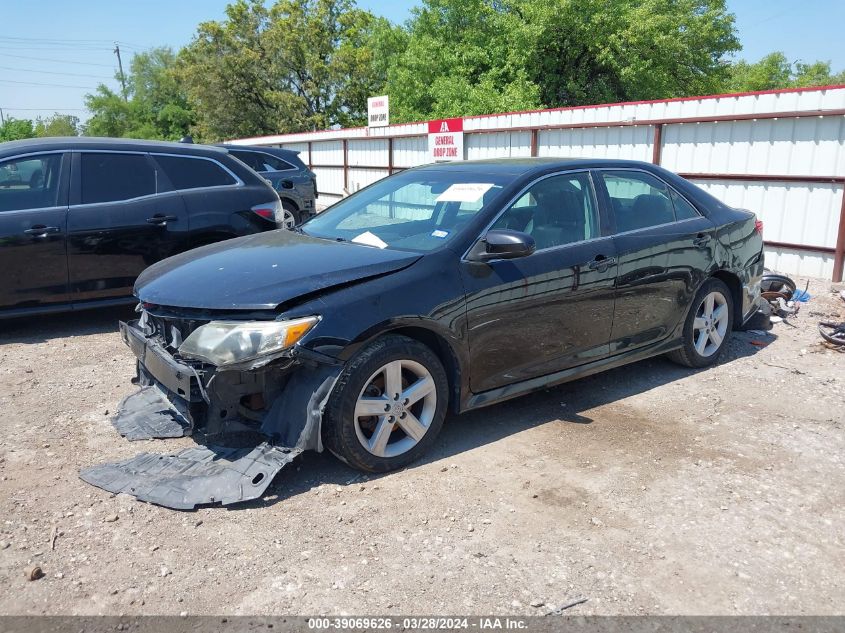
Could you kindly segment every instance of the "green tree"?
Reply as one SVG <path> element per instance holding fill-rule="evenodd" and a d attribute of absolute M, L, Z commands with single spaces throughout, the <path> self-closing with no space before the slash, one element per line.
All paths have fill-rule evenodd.
<path fill-rule="evenodd" d="M 35 128 L 32 120 L 26 119 L 18 119 L 10 117 L 6 117 L 5 122 L 0 127 L 0 142 L 25 139 L 35 137 Z"/>
<path fill-rule="evenodd" d="M 187 134 L 195 116 L 188 103 L 187 94 L 181 85 L 176 72 L 176 54 L 169 48 L 163 47 L 136 54 L 131 61 L 127 81 L 127 98 L 101 84 L 95 93 L 86 96 L 86 106 L 93 113 L 85 128 L 85 134 L 92 136 L 125 137 L 175 140 Z"/>
<path fill-rule="evenodd" d="M 525 14 L 531 22 L 540 25 L 529 63 L 530 77 L 540 86 L 542 102 L 550 106 L 574 105 L 699 95 L 718 91 L 727 75 L 723 61 L 725 56 L 740 48 L 734 29 L 734 16 L 726 10 L 725 0 L 557 0 L 549 3 L 523 2 Z"/>
<path fill-rule="evenodd" d="M 237 137 L 359 124 L 366 121 L 366 97 L 379 92 L 383 85 L 383 73 L 375 59 L 374 45 L 389 27 L 385 21 L 355 7 L 352 0 L 279 0 L 268 9 L 260 0 L 238 0 L 227 7 L 225 21 L 202 23 L 194 40 L 180 54 L 180 72 L 197 115 L 196 130 L 201 137 L 215 140 Z"/>
<path fill-rule="evenodd" d="M 35 137 L 44 137 L 79 136 L 79 118 L 72 115 L 55 114 L 45 119 L 40 118 L 36 120 L 34 128 Z"/>
<path fill-rule="evenodd" d="M 541 107 L 553 107 L 639 99 L 652 99 L 701 94 L 717 90 L 727 77 L 723 57 L 739 48 L 732 15 L 726 9 L 724 0 L 462 0 L 424 0 L 407 25 L 407 43 L 388 73 L 388 90 L 397 120 L 415 120 L 436 116 L 452 116 Z"/>
<path fill-rule="evenodd" d="M 387 73 L 387 92 L 391 99 L 391 119 L 399 121 L 421 120 L 427 118 L 478 114 L 541 106 L 539 87 L 528 77 L 527 66 L 531 50 L 532 30 L 516 4 L 510 0 L 425 0 L 423 5 L 414 9 L 404 41 L 398 35 L 393 38 L 402 44 L 402 52 L 395 56 Z"/>
<path fill-rule="evenodd" d="M 845 82 L 845 71 L 835 74 L 831 72 L 831 63 L 819 61 L 811 63 L 797 62 L 789 62 L 784 53 L 777 51 L 765 56 L 757 62 L 751 63 L 741 60 L 729 66 L 729 77 L 726 83 L 726 90 L 738 92 L 840 84 Z"/>

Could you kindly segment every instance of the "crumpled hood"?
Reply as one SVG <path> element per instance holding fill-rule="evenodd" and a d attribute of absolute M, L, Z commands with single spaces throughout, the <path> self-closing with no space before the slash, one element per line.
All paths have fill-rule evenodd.
<path fill-rule="evenodd" d="M 269 309 L 308 293 L 397 271 L 410 265 L 421 257 L 417 254 L 315 238 L 296 232 L 277 230 L 219 242 L 180 254 L 152 265 L 139 276 L 135 286 L 135 293 L 142 302 L 166 306 L 218 310 L 246 310 Z"/>

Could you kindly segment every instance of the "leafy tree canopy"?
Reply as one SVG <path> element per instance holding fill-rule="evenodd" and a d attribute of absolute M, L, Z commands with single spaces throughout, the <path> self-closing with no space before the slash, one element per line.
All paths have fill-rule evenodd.
<path fill-rule="evenodd" d="M 181 86 L 175 71 L 177 55 L 169 48 L 163 46 L 133 56 L 126 82 L 127 86 L 126 97 L 101 84 L 95 93 L 86 96 L 86 106 L 93 113 L 84 130 L 87 135 L 96 136 L 147 138 L 176 140 L 188 133 L 194 114 L 188 103 L 187 95 Z"/>
<path fill-rule="evenodd" d="M 0 125 L 0 142 L 25 139 L 34 137 L 35 133 L 33 121 L 26 119 L 19 119 L 7 117 L 2 125 Z"/>
<path fill-rule="evenodd" d="M 180 54 L 180 72 L 198 116 L 196 130 L 202 138 L 217 140 L 226 138 L 360 124 L 366 121 L 366 99 L 382 89 L 384 68 L 374 61 L 374 42 L 391 28 L 387 21 L 355 7 L 352 0 L 279 0 L 269 8 L 258 0 L 238 0 L 227 7 L 225 21 L 202 23 L 194 40 Z"/>
<path fill-rule="evenodd" d="M 811 63 L 798 62 L 790 63 L 782 52 L 773 52 L 754 64 L 740 60 L 729 67 L 729 76 L 726 86 L 729 91 L 751 91 L 839 84 L 845 83 L 845 70 L 837 74 L 832 74 L 830 63 L 818 61 Z"/>

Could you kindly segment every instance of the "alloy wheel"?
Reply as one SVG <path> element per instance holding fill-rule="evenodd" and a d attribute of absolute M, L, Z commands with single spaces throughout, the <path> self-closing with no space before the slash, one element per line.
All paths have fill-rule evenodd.
<path fill-rule="evenodd" d="M 289 230 L 294 228 L 296 224 L 296 219 L 293 213 L 288 209 L 284 207 L 283 212 L 282 228 Z"/>
<path fill-rule="evenodd" d="M 415 361 L 404 359 L 389 362 L 370 376 L 361 392 L 355 405 L 354 420 L 355 432 L 362 446 L 372 455 L 388 458 L 398 456 L 410 450 L 422 440 L 434 419 L 437 403 L 437 393 L 434 379 L 428 370 L 421 364 Z"/>
<path fill-rule="evenodd" d="M 729 323 L 728 304 L 727 300 L 721 292 L 714 291 L 706 294 L 697 310 L 693 325 L 693 344 L 698 354 L 703 357 L 710 357 L 719 350 L 725 337 Z"/>

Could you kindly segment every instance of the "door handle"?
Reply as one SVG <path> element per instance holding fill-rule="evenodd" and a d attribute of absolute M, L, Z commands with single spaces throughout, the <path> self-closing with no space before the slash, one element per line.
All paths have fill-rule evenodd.
<path fill-rule="evenodd" d="M 158 225 L 164 225 L 168 222 L 174 222 L 179 219 L 175 216 L 157 214 L 152 217 L 146 219 L 147 222 L 151 224 Z"/>
<path fill-rule="evenodd" d="M 31 228 L 24 231 L 26 234 L 31 236 L 35 238 L 40 238 L 45 237 L 49 234 L 53 234 L 61 232 L 59 227 L 40 225 L 36 225 Z"/>
<path fill-rule="evenodd" d="M 699 234 L 692 240 L 695 247 L 701 248 L 705 247 L 709 242 L 711 238 L 708 234 Z"/>
<path fill-rule="evenodd" d="M 588 266 L 591 270 L 597 270 L 600 272 L 604 272 L 610 267 L 616 264 L 616 259 L 613 257 L 608 257 L 601 255 L 597 255 L 596 258 L 589 263 Z"/>

